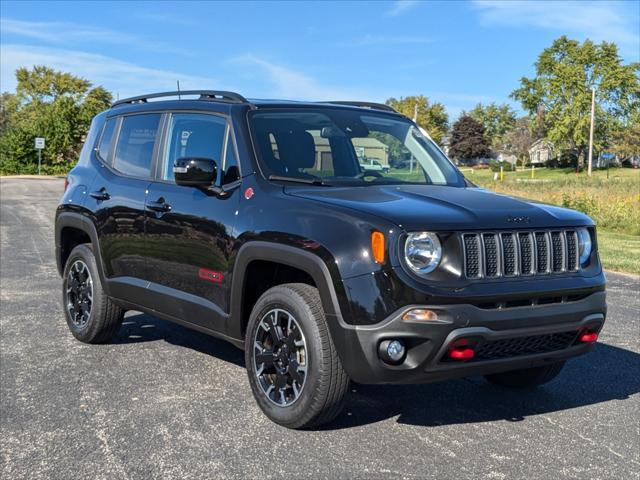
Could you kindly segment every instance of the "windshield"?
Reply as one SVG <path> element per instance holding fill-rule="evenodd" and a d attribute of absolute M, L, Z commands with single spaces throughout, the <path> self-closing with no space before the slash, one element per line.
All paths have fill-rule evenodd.
<path fill-rule="evenodd" d="M 306 108 L 302 110 L 281 110 L 253 111 L 250 116 L 255 143 L 257 147 L 262 171 L 270 178 L 328 185 L 417 184 L 464 186 L 463 177 L 432 141 L 408 120 L 390 115 L 342 109 L 319 108 L 315 110 Z"/>

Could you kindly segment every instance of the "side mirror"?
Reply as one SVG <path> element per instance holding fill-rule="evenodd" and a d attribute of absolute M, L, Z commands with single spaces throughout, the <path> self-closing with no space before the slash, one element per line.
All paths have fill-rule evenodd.
<path fill-rule="evenodd" d="M 174 178 L 177 185 L 196 187 L 209 187 L 213 185 L 217 178 L 217 164 L 213 159 L 201 158 L 184 157 L 176 160 L 173 167 Z"/>

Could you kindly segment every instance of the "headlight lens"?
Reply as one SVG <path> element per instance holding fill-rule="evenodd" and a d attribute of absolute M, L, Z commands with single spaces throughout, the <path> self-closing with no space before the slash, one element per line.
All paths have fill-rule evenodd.
<path fill-rule="evenodd" d="M 581 228 L 577 230 L 578 239 L 579 259 L 581 265 L 585 264 L 589 258 L 591 254 L 592 248 L 592 243 L 590 234 L 587 228 Z"/>
<path fill-rule="evenodd" d="M 424 275 L 433 271 L 440 263 L 442 256 L 442 248 L 439 240 L 436 234 L 431 232 L 420 232 L 408 234 L 405 244 L 405 260 L 408 266 L 416 273 L 420 275 Z"/>

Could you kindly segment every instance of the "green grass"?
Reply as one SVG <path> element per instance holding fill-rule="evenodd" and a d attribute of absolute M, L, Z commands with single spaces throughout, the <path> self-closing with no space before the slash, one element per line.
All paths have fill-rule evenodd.
<path fill-rule="evenodd" d="M 599 252 L 601 260 L 605 269 L 627 273 L 640 274 L 640 236 L 615 233 L 599 230 L 598 235 Z"/>

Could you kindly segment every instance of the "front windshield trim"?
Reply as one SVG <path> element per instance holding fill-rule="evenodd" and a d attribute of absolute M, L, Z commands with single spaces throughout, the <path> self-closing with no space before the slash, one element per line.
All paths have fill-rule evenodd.
<path fill-rule="evenodd" d="M 293 107 L 271 106 L 248 110 L 246 119 L 257 168 L 263 179 L 270 182 L 284 181 L 281 175 L 272 173 L 264 160 L 262 152 L 258 145 L 255 126 L 253 120 L 255 116 L 277 113 L 311 113 L 326 114 L 330 112 L 338 113 L 348 111 L 357 113 L 364 117 L 377 117 L 407 124 L 413 130 L 419 132 L 423 141 L 436 151 L 441 160 L 447 163 L 450 168 L 454 178 L 443 183 L 437 183 L 403 180 L 392 177 L 385 177 L 383 181 L 357 182 L 355 177 L 342 177 L 338 176 L 324 177 L 314 177 L 313 181 L 305 182 L 310 186 L 334 187 L 345 186 L 355 187 L 405 185 L 426 185 L 460 187 L 467 186 L 466 179 L 455 164 L 451 161 L 433 139 L 409 118 L 399 113 L 352 107 L 319 104 L 315 106 Z"/>

